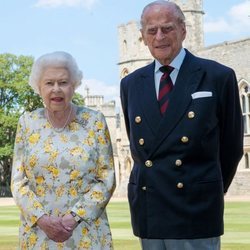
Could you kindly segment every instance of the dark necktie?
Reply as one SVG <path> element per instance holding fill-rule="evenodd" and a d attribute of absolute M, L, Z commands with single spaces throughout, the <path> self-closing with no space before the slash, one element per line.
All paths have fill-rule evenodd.
<path fill-rule="evenodd" d="M 161 76 L 160 83 L 158 99 L 160 110 L 162 115 L 164 114 L 168 106 L 169 100 L 169 95 L 172 89 L 173 89 L 173 85 L 172 81 L 170 77 L 170 73 L 174 70 L 174 68 L 170 66 L 163 66 L 159 69 L 162 73 L 163 71 L 163 75 Z"/>

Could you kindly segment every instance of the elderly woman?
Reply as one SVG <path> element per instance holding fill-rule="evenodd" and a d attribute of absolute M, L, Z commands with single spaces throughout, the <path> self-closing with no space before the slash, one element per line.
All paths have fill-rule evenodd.
<path fill-rule="evenodd" d="M 72 56 L 64 52 L 56 52 L 45 54 L 35 61 L 32 70 L 29 83 L 37 94 L 41 95 L 45 108 L 38 109 L 30 113 L 26 113 L 20 117 L 16 136 L 12 174 L 12 191 L 14 199 L 21 211 L 21 220 L 19 233 L 20 249 L 90 249 L 95 250 L 112 249 L 112 238 L 105 208 L 115 188 L 115 176 L 112 150 L 109 132 L 103 114 L 84 107 L 78 107 L 71 102 L 75 89 L 81 84 L 82 74 Z"/>

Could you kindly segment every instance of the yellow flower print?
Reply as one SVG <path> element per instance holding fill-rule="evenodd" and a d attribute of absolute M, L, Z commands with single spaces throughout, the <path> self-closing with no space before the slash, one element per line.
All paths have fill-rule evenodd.
<path fill-rule="evenodd" d="M 85 153 L 82 157 L 82 160 L 85 162 L 87 162 L 89 158 L 89 155 Z"/>
<path fill-rule="evenodd" d="M 94 224 L 98 227 L 100 224 L 100 219 L 98 219 L 94 221 Z"/>
<path fill-rule="evenodd" d="M 52 128 L 52 125 L 47 121 L 45 125 L 45 128 Z"/>
<path fill-rule="evenodd" d="M 29 192 L 28 195 L 29 200 L 33 201 L 34 197 L 34 193 L 33 192 Z"/>
<path fill-rule="evenodd" d="M 52 151 L 51 142 L 52 141 L 48 140 L 44 143 L 44 152 L 47 153 L 51 152 Z"/>
<path fill-rule="evenodd" d="M 61 142 L 65 143 L 69 141 L 68 140 L 67 135 L 66 137 L 63 133 L 61 136 L 60 134 L 60 138 Z"/>
<path fill-rule="evenodd" d="M 77 190 L 73 187 L 71 187 L 69 191 L 70 195 L 74 197 L 78 196 L 77 195 Z"/>
<path fill-rule="evenodd" d="M 71 122 L 69 125 L 69 130 L 74 132 L 79 130 L 79 125 L 75 122 Z"/>
<path fill-rule="evenodd" d="M 57 208 L 56 207 L 54 212 L 55 216 L 59 217 L 61 213 L 59 209 Z"/>
<path fill-rule="evenodd" d="M 40 137 L 40 134 L 39 133 L 36 133 L 32 134 L 29 138 L 29 143 L 34 144 L 35 144 L 39 141 Z"/>
<path fill-rule="evenodd" d="M 102 136 L 98 136 L 98 142 L 103 145 L 105 144 L 105 141 L 103 137 Z"/>
<path fill-rule="evenodd" d="M 90 114 L 86 112 L 84 112 L 82 116 L 83 119 L 88 120 L 90 118 Z"/>
<path fill-rule="evenodd" d="M 73 155 L 77 155 L 82 154 L 83 150 L 79 147 L 76 147 L 72 149 L 71 148 L 70 153 Z"/>
<path fill-rule="evenodd" d="M 38 115 L 37 114 L 33 114 L 32 117 L 33 120 L 37 120 L 38 119 Z"/>
<path fill-rule="evenodd" d="M 21 249 L 24 250 L 28 249 L 27 244 L 27 242 L 26 241 L 22 241 L 21 245 Z"/>
<path fill-rule="evenodd" d="M 112 168 L 114 165 L 114 160 L 112 156 L 109 158 L 109 164 Z"/>
<path fill-rule="evenodd" d="M 78 178 L 77 177 L 80 175 L 80 171 L 76 170 L 72 170 L 74 171 L 71 171 L 70 176 L 70 180 L 74 180 Z"/>
<path fill-rule="evenodd" d="M 21 195 L 24 195 L 28 193 L 28 191 L 27 187 L 21 187 L 19 191 Z"/>
<path fill-rule="evenodd" d="M 91 195 L 91 198 L 94 199 L 99 200 L 103 200 L 104 199 L 103 194 L 102 192 L 97 191 L 93 191 Z"/>
<path fill-rule="evenodd" d="M 31 219 L 32 224 L 35 224 L 37 220 L 37 217 L 35 216 L 31 216 L 30 221 Z"/>
<path fill-rule="evenodd" d="M 49 161 L 50 160 L 51 161 L 55 161 L 59 153 L 57 152 L 59 151 L 54 151 L 50 153 Z"/>
<path fill-rule="evenodd" d="M 108 244 L 108 243 L 107 239 L 103 236 L 101 239 L 101 244 L 103 247 Z"/>
<path fill-rule="evenodd" d="M 32 174 L 34 172 L 30 170 L 32 169 L 26 168 L 26 174 L 28 178 L 32 178 Z"/>
<path fill-rule="evenodd" d="M 25 166 L 21 165 L 18 167 L 18 171 L 23 172 L 24 171 L 24 167 Z"/>
<path fill-rule="evenodd" d="M 17 136 L 16 139 L 16 143 L 20 143 L 22 141 L 22 137 L 21 136 Z M 18 133 L 18 132 L 17 131 L 17 133 Z"/>
<path fill-rule="evenodd" d="M 25 134 L 28 134 L 30 132 L 30 128 L 26 128 L 25 130 Z"/>
<path fill-rule="evenodd" d="M 57 247 L 58 250 L 62 250 L 64 246 L 64 243 L 60 242 L 58 242 L 56 243 Z"/>
<path fill-rule="evenodd" d="M 76 213 L 81 217 L 84 217 L 86 214 L 86 210 L 82 208 L 78 209 Z"/>
<path fill-rule="evenodd" d="M 103 155 L 102 157 L 101 155 L 97 160 L 98 164 L 99 164 L 103 165 L 104 159 Z"/>
<path fill-rule="evenodd" d="M 94 138 L 95 134 L 96 133 L 92 130 L 90 130 L 88 134 L 88 135 L 90 138 Z"/>
<path fill-rule="evenodd" d="M 101 121 L 97 121 L 96 124 L 98 130 L 104 129 L 103 128 L 104 126 L 102 122 Z"/>
<path fill-rule="evenodd" d="M 42 186 L 40 185 L 38 186 L 36 192 L 37 190 L 36 194 L 37 192 L 37 195 L 42 197 L 45 196 L 45 188 Z"/>
<path fill-rule="evenodd" d="M 29 238 L 29 244 L 30 246 L 34 246 L 36 243 L 38 238 L 36 234 L 35 233 L 31 233 L 30 237 Z"/>
<path fill-rule="evenodd" d="M 97 173 L 98 177 L 103 179 L 107 178 L 108 174 L 108 172 L 107 168 L 101 168 L 99 169 L 98 169 Z"/>
<path fill-rule="evenodd" d="M 59 169 L 57 168 L 53 168 L 52 174 L 54 179 L 55 178 L 59 175 Z"/>
<path fill-rule="evenodd" d="M 87 235 L 89 231 L 87 227 L 84 227 L 82 230 L 82 235 L 86 236 Z"/>
<path fill-rule="evenodd" d="M 65 192 L 65 188 L 64 185 L 59 186 L 56 190 L 56 195 L 57 197 L 61 197 L 64 193 Z"/>
<path fill-rule="evenodd" d="M 59 174 L 60 173 L 59 169 L 53 166 L 48 166 L 47 168 L 50 173 L 52 174 L 53 178 L 56 178 Z"/>
<path fill-rule="evenodd" d="M 25 231 L 26 233 L 30 231 L 31 228 L 27 225 L 25 225 L 24 229 L 24 233 Z"/>
<path fill-rule="evenodd" d="M 48 245 L 47 242 L 43 242 L 41 246 L 41 249 L 39 250 L 47 250 L 48 249 Z"/>
<path fill-rule="evenodd" d="M 105 133 L 105 137 L 108 142 L 111 138 L 110 139 L 110 134 L 108 129 L 106 129 L 104 135 Z"/>
<path fill-rule="evenodd" d="M 84 140 L 83 144 L 90 145 L 88 146 L 93 146 L 94 142 L 92 138 L 88 138 Z"/>
<path fill-rule="evenodd" d="M 80 241 L 78 249 L 90 249 L 91 244 L 91 240 L 88 238 L 84 240 L 82 240 Z"/>
<path fill-rule="evenodd" d="M 41 184 L 44 183 L 44 177 L 42 176 L 37 176 L 36 178 L 36 182 L 37 184 Z"/>
<path fill-rule="evenodd" d="M 42 205 L 37 201 L 35 201 L 33 205 L 34 208 L 42 208 Z"/>
<path fill-rule="evenodd" d="M 29 160 L 29 163 L 32 168 L 34 168 L 34 167 L 37 163 L 37 159 L 36 155 L 32 155 Z"/>
<path fill-rule="evenodd" d="M 77 183 L 78 186 L 81 187 L 83 183 L 83 180 L 81 179 L 79 179 Z"/>

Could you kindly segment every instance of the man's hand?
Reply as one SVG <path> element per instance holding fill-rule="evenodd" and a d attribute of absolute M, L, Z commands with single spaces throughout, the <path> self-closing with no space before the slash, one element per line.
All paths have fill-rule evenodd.
<path fill-rule="evenodd" d="M 70 238 L 73 230 L 67 230 L 64 226 L 62 222 L 62 217 L 57 217 L 45 215 L 44 215 L 38 219 L 37 224 L 46 234 L 48 237 L 50 239 L 56 242 L 63 242 Z"/>

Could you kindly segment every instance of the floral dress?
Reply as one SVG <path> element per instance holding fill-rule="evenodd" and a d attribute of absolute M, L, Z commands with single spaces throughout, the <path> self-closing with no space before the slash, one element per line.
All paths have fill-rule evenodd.
<path fill-rule="evenodd" d="M 110 228 L 105 208 L 115 188 L 115 177 L 113 155 L 109 133 L 103 113 L 83 107 L 77 107 L 76 118 L 60 133 L 56 132 L 48 122 L 44 114 L 44 109 L 39 109 L 30 113 L 26 113 L 20 117 L 17 130 L 14 153 L 11 186 L 14 200 L 21 211 L 19 234 L 19 249 L 71 249 L 108 250 L 113 248 Z M 75 228 L 71 237 L 63 243 L 57 243 L 49 239 L 43 231 L 37 226 L 36 221 L 44 214 L 56 216 L 63 216 L 71 211 L 82 217 L 83 221 Z"/>

